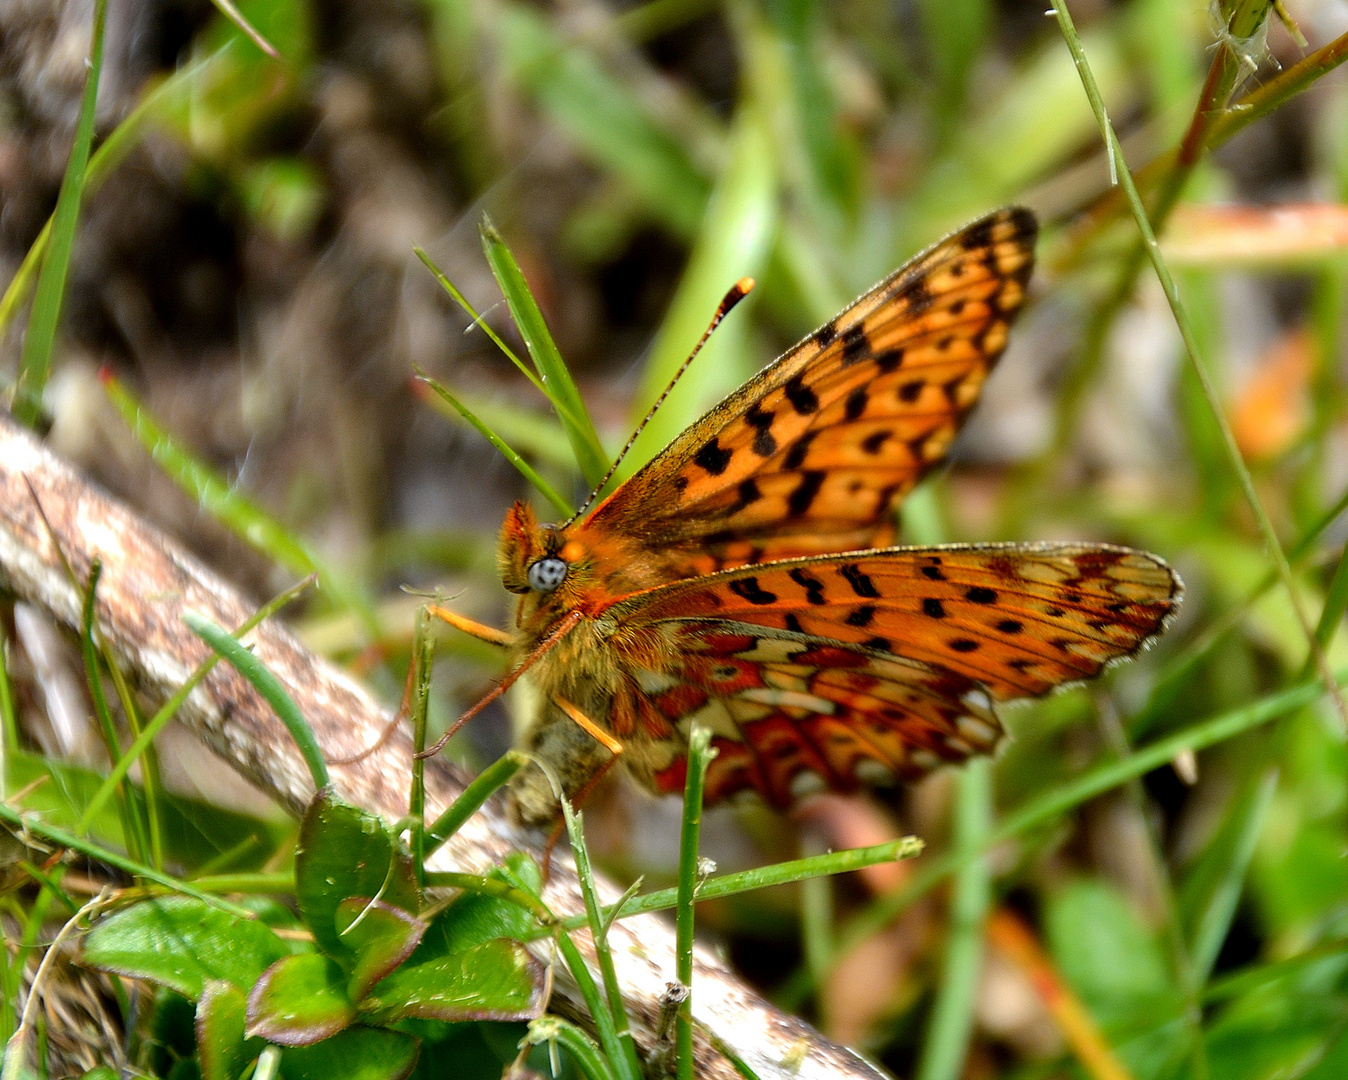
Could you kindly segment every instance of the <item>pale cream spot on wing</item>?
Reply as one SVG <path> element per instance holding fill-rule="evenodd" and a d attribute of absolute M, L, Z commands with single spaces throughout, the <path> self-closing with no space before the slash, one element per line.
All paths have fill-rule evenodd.
<path fill-rule="evenodd" d="M 774 706 L 798 708 L 814 713 L 833 715 L 836 711 L 836 706 L 832 701 L 810 694 L 763 687 L 765 688 L 750 688 L 741 692 L 739 698 Z"/>

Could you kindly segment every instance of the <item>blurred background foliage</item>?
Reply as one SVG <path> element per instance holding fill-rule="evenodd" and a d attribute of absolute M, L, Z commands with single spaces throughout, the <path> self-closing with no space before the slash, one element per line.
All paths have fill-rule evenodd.
<path fill-rule="evenodd" d="M 1029 0 L 359 0 L 246 0 L 237 7 L 275 59 L 205 0 L 110 0 L 91 161 L 42 417 L 50 443 L 262 599 L 313 569 L 329 577 L 297 628 L 316 649 L 348 663 L 397 701 L 417 604 L 399 585 L 441 590 L 465 613 L 500 624 L 507 606 L 493 573 L 494 529 L 524 483 L 475 430 L 414 392 L 414 369 L 438 379 L 567 498 L 586 491 L 558 419 L 412 253 L 419 245 L 506 342 L 523 352 L 478 241 L 485 213 L 511 245 L 610 452 L 620 446 L 740 276 L 759 280 L 640 438 L 634 467 L 703 410 L 897 264 L 963 222 L 1011 200 L 1032 206 L 1045 224 L 1031 305 L 952 458 L 903 508 L 911 541 L 1092 538 L 1145 546 L 1172 561 L 1189 587 L 1178 621 L 1154 650 L 1099 682 L 1005 711 L 1011 740 L 993 764 L 943 772 L 905 791 L 811 800 L 787 821 L 760 808 L 715 811 L 703 832 L 706 851 L 724 869 L 916 831 L 931 844 L 920 862 L 702 906 L 700 926 L 766 991 L 905 1077 L 1334 1077 L 1348 1075 L 1348 780 L 1343 721 L 1332 700 L 1309 700 L 1215 733 L 1199 754 L 1165 739 L 1214 717 L 1246 715 L 1309 674 L 1308 644 L 1153 274 L 1143 265 L 1073 61 L 1054 20 Z M 1287 22 L 1263 4 L 1190 0 L 1080 0 L 1071 10 L 1128 162 L 1143 175 L 1200 349 L 1331 667 L 1342 667 L 1348 453 L 1343 327 L 1348 268 L 1348 90 L 1332 47 L 1348 25 L 1342 0 L 1287 0 Z M 27 258 L 55 204 L 80 112 L 92 1 L 7 0 L 0 21 L 0 373 L 16 379 L 37 261 Z M 5 606 L 8 791 L 41 774 L 60 778 L 27 802 L 74 822 L 108 760 L 87 726 L 78 655 L 37 612 Z M 171 860 L 257 868 L 286 850 L 286 826 L 170 728 L 160 745 Z M 677 811 L 617 785 L 587 815 L 597 848 L 615 873 L 669 879 L 677 856 Z M 490 685 L 497 658 L 449 632 L 440 640 L 433 715 L 442 725 Z M 478 767 L 507 747 L 520 700 L 471 724 L 450 751 Z M 18 876 L 6 896 L 6 935 L 34 927 Z M 1222 112 L 1228 98 L 1270 91 L 1273 109 Z M 1284 93 L 1279 82 L 1327 45 L 1326 62 Z M 4 974 L 11 1003 L 32 949 L 17 948 Z M 138 400 L 170 440 L 126 425 Z M 1153 743 L 1174 751 L 1143 770 L 1128 763 Z M 920 877 L 932 859 L 956 876 Z M 1117 762 L 1110 784 L 1081 785 Z M 120 843 L 115 814 L 99 835 Z"/>

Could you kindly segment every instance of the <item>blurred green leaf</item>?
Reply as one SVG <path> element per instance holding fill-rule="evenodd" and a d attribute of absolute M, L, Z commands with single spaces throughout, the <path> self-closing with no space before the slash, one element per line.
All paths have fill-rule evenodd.
<path fill-rule="evenodd" d="M 401 1032 L 358 1026 L 353 1026 L 312 1046 L 287 1048 L 280 1054 L 280 1080 L 332 1080 L 336 1076 L 346 1080 L 401 1080 L 411 1074 L 418 1058 L 418 1044 L 416 1039 Z"/>
<path fill-rule="evenodd" d="M 740 277 L 760 274 L 769 255 L 777 228 L 776 167 L 771 138 L 760 114 L 746 106 L 736 119 L 727 162 L 708 207 L 707 215 L 652 350 L 636 402 L 641 414 L 656 400 L 704 332 L 725 293 Z M 708 342 L 687 376 L 674 388 L 625 459 L 618 478 L 630 474 L 672 440 L 708 406 L 745 381 L 756 366 L 747 337 L 744 314 L 739 309 L 730 315 Z"/>
<path fill-rule="evenodd" d="M 291 953 L 289 948 L 263 923 L 239 918 L 190 897 L 177 896 L 141 902 L 99 920 L 83 941 L 82 961 L 89 966 L 118 975 L 149 980 L 195 1000 L 200 998 L 208 981 L 221 980 L 247 993 L 268 966 Z"/>
<path fill-rule="evenodd" d="M 340 905 L 351 897 L 377 898 L 414 916 L 422 906 L 408 855 L 379 818 L 341 802 L 329 790 L 316 795 L 303 818 L 296 858 L 297 898 L 302 915 L 320 949 L 348 966 L 356 955 L 340 936 L 337 920 Z"/>
<path fill-rule="evenodd" d="M 1113 887 L 1100 880 L 1077 880 L 1052 896 L 1044 915 L 1046 940 L 1059 970 L 1106 1032 L 1148 1030 L 1149 1034 L 1118 1043 L 1115 1049 L 1136 1078 L 1150 1077 L 1182 1051 L 1183 1030 L 1174 1024 L 1157 1022 L 1179 1014 L 1182 1002 L 1159 943 L 1128 902 Z"/>
<path fill-rule="evenodd" d="M 1221 826 L 1205 847 L 1201 856 L 1183 877 L 1178 893 L 1179 912 L 1188 938 L 1191 963 L 1197 980 L 1205 980 L 1211 971 L 1232 923 L 1258 839 L 1265 825 L 1278 778 L 1277 769 L 1272 769 L 1252 779 L 1234 800 Z"/>
<path fill-rule="evenodd" d="M 688 236 L 695 232 L 710 186 L 677 141 L 642 111 L 633 92 L 607 71 L 584 48 L 558 37 L 542 13 L 523 4 L 506 2 L 499 5 L 498 43 L 507 72 L 595 160 L 629 184 L 642 198 L 648 212 L 677 235 Z"/>
<path fill-rule="evenodd" d="M 283 957 L 263 973 L 249 994 L 247 1014 L 247 1034 L 284 1046 L 308 1046 L 328 1038 L 347 1028 L 356 1019 L 356 1009 L 346 992 L 346 979 L 340 967 L 330 958 L 317 952 Z"/>

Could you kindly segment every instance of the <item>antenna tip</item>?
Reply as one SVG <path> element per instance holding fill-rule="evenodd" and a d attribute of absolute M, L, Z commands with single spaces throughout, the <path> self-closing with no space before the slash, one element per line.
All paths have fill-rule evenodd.
<path fill-rule="evenodd" d="M 746 276 L 740 279 L 734 287 L 734 291 L 738 292 L 741 296 L 746 295 L 754 289 L 756 283 L 754 278 Z"/>

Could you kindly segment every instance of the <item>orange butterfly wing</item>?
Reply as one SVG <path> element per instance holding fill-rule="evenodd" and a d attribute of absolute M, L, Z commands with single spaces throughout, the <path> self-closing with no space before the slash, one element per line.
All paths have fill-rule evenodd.
<path fill-rule="evenodd" d="M 860 549 L 893 542 L 895 505 L 926 472 L 941 462 L 1006 343 L 1009 326 L 1022 305 L 1031 271 L 1037 226 L 1031 212 L 1014 207 L 996 212 L 933 247 L 883 281 L 696 422 L 589 515 L 568 528 L 604 564 L 618 568 L 636 556 L 657 559 L 668 576 L 683 576 L 784 557 Z"/>
<path fill-rule="evenodd" d="M 1107 664 L 1134 654 L 1160 632 L 1183 591 L 1177 575 L 1157 556 L 1108 545 L 1048 544 L 1040 545 L 957 545 L 873 550 L 743 567 L 658 587 L 616 602 L 606 613 L 631 630 L 656 627 L 673 633 L 671 685 L 649 696 L 659 717 L 634 734 L 669 741 L 663 752 L 651 754 L 650 785 L 669 792 L 681 788 L 688 723 L 694 720 L 712 726 L 720 752 L 708 777 L 709 800 L 751 786 L 777 806 L 812 785 L 845 790 L 886 778 L 912 779 L 940 763 L 992 751 L 1001 733 L 994 702 L 1042 694 L 1065 683 L 1096 677 Z"/>

